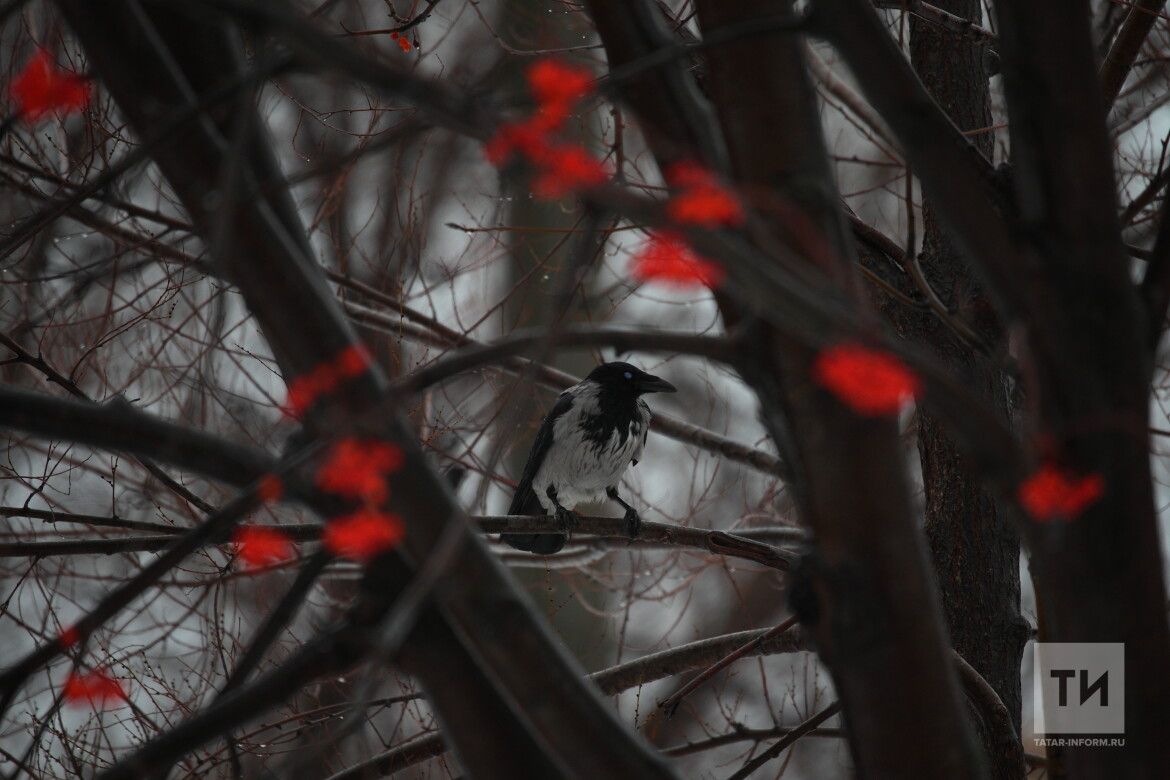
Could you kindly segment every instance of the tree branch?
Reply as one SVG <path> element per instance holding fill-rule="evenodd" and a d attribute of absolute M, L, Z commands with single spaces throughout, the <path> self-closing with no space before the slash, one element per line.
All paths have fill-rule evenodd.
<path fill-rule="evenodd" d="M 1127 14 L 1100 68 L 1100 81 L 1107 114 L 1113 106 L 1145 40 L 1159 17 L 1159 13 L 1165 4 L 1165 0 L 1135 0 L 1130 6 Z"/>
<path fill-rule="evenodd" d="M 868 100 L 893 131 L 919 179 L 925 197 L 929 199 L 984 278 L 989 291 L 1003 311 L 1010 315 L 1026 311 L 1033 296 L 1020 277 L 1021 260 L 1005 216 L 1008 210 L 993 167 L 958 130 L 924 88 L 868 0 L 824 0 L 815 4 L 816 23 L 813 29 L 831 42 L 845 60 Z"/>
<path fill-rule="evenodd" d="M 127 452 L 167 462 L 181 469 L 204 475 L 225 483 L 238 486 L 255 480 L 275 467 L 277 460 L 260 451 L 233 444 L 223 439 L 170 422 L 139 411 L 123 401 L 101 405 L 57 398 L 0 385 L 0 427 L 26 431 L 43 438 L 75 442 L 105 449 Z"/>
<path fill-rule="evenodd" d="M 1126 682 L 1125 699 L 1126 747 L 1108 751 L 1072 745 L 1065 752 L 1069 776 L 1141 775 L 1170 777 L 1170 747 L 1161 725 L 1170 719 L 1170 625 L 1167 621 L 1164 570 L 1148 440 L 1150 357 L 1147 314 L 1131 281 L 1117 214 L 1114 144 L 1107 131 L 1087 5 L 1048 0 L 997 4 L 1021 238 L 1034 258 L 1032 276 L 1041 283 L 1026 314 L 1036 413 L 1035 434 L 1068 465 L 1102 480 L 1107 490 L 1071 523 L 1030 523 L 1025 529 L 1031 540 L 1032 568 L 1046 642 L 1110 641 L 1125 643 Z"/>
<path fill-rule="evenodd" d="M 662 749 L 663 754 L 672 757 L 685 756 L 744 741 L 761 742 L 790 734 L 795 727 L 779 726 L 771 728 L 753 729 L 734 723 L 731 732 L 703 740 L 689 742 Z M 842 728 L 818 728 L 804 735 L 809 736 L 832 738 L 846 738 L 848 733 Z"/>
<path fill-rule="evenodd" d="M 662 413 L 656 413 L 651 420 L 651 430 L 673 439 L 713 452 L 772 476 L 782 477 L 786 474 L 782 460 L 770 453 L 741 444 L 709 430 Z M 441 346 L 482 347 L 482 343 L 451 329 L 385 294 L 361 282 L 332 271 L 326 271 L 328 277 L 342 286 L 360 293 L 400 314 L 410 321 L 434 331 L 441 340 Z M 544 364 L 535 366 L 536 381 L 559 392 L 579 382 L 581 378 Z M 365 324 L 381 325 L 401 332 L 401 323 L 373 310 L 346 301 L 346 309 L 356 320 Z M 502 368 L 513 373 L 521 373 L 527 371 L 531 361 L 518 357 L 504 361 Z"/>
<path fill-rule="evenodd" d="M 254 493 L 250 491 L 235 498 L 213 513 L 202 523 L 177 537 L 158 537 L 166 542 L 165 552 L 130 578 L 107 594 L 79 620 L 73 626 L 79 641 L 84 642 L 95 630 L 128 605 L 192 552 L 210 541 L 222 539 L 241 518 L 261 503 Z M 0 673 L 0 714 L 4 713 L 18 690 L 33 673 L 69 649 L 69 645 L 58 639 L 36 649 L 12 666 Z"/>
<path fill-rule="evenodd" d="M 725 656 L 715 663 L 705 669 L 665 700 L 661 701 L 658 706 L 666 713 L 667 717 L 672 717 L 683 699 L 720 671 L 751 652 L 754 648 L 768 639 L 782 634 L 795 626 L 798 621 L 793 617 L 785 620 L 762 635 Z"/>
<path fill-rule="evenodd" d="M 921 530 L 916 526 L 896 427 L 891 420 L 863 420 L 810 380 L 820 345 L 792 336 L 778 319 L 775 328 L 758 332 L 754 365 L 743 370 L 760 397 L 764 419 L 774 439 L 792 442 L 783 452 L 799 476 L 794 481 L 798 511 L 816 541 L 794 576 L 789 603 L 831 674 L 850 727 L 850 746 L 856 766 L 866 773 L 915 776 L 940 772 L 956 778 L 978 776 L 978 755 L 964 719 L 958 682 L 947 660 L 946 636 L 940 625 L 937 589 L 923 555 Z M 828 339 L 860 338 L 866 341 L 877 328 L 856 275 L 857 253 L 843 212 L 814 90 L 808 76 L 802 43 L 778 34 L 767 40 L 710 51 L 711 91 L 728 143 L 736 180 L 783 198 L 808 247 L 798 259 L 804 268 L 825 278 L 855 329 L 829 325 Z M 783 3 L 774 0 L 696 0 L 700 29 L 716 29 L 732 21 L 762 16 Z M 828 1 L 812 4 L 811 30 L 830 30 L 840 13 L 852 15 L 853 9 L 833 11 Z M 775 224 L 754 243 L 765 246 L 793 226 Z M 867 96 L 897 134 L 900 128 L 871 90 Z M 866 2 L 856 13 L 876 22 L 876 12 Z M 877 45 L 894 45 L 879 23 Z M 914 143 L 899 134 L 906 155 Z M 863 87 L 867 78 L 849 61 Z M 848 61 L 856 52 L 841 51 Z"/>
<path fill-rule="evenodd" d="M 735 333 L 724 336 L 697 336 L 693 334 L 661 332 L 608 327 L 568 326 L 560 330 L 553 341 L 553 347 L 566 348 L 612 347 L 619 353 L 634 351 L 664 352 L 695 355 L 718 361 L 731 360 L 742 344 Z M 547 333 L 543 327 L 516 331 L 490 344 L 469 345 L 399 379 L 394 385 L 401 391 L 415 393 L 461 373 L 504 361 L 541 344 Z"/>
<path fill-rule="evenodd" d="M 708 666 L 734 650 L 751 645 L 744 657 L 753 657 L 805 650 L 804 639 L 798 629 L 775 635 L 770 628 L 732 633 L 690 643 L 649 655 L 593 673 L 588 677 L 608 696 L 690 670 Z M 412 740 L 375 757 L 334 774 L 327 780 L 355 780 L 374 774 L 384 776 L 442 754 L 447 749 L 442 735 L 436 732 Z"/>
<path fill-rule="evenodd" d="M 16 354 L 20 361 L 43 374 L 49 381 L 58 385 L 74 397 L 86 400 L 92 400 L 69 378 L 60 373 L 40 355 L 34 356 L 5 333 L 0 333 L 0 343 Z M 178 496 L 205 513 L 213 511 L 214 507 L 179 483 L 148 458 L 136 457 L 140 464 L 166 487 Z"/>
<path fill-rule="evenodd" d="M 633 549 L 668 547 L 683 547 L 750 561 L 782 571 L 789 571 L 797 558 L 795 553 L 772 546 L 737 533 L 688 527 L 643 520 L 637 539 L 627 538 L 624 518 L 580 516 L 573 533 L 574 541 L 592 544 L 602 543 L 613 546 L 627 546 Z M 107 539 L 75 539 L 64 541 L 34 541 L 0 542 L 0 558 L 21 557 L 45 557 L 69 555 L 105 555 L 132 552 L 156 551 L 167 548 L 184 529 L 174 529 L 174 534 Z M 553 516 L 470 516 L 467 520 L 477 523 L 485 533 L 521 532 L 528 533 L 563 533 L 559 521 Z M 247 526 L 278 530 L 296 542 L 318 541 L 323 527 L 318 524 L 301 524 L 292 526 L 274 525 Z M 198 546 L 230 544 L 226 538 L 206 537 Z"/>
<path fill-rule="evenodd" d="M 840 702 L 834 702 L 790 731 L 760 755 L 733 774 L 729 776 L 728 780 L 743 780 L 767 763 L 777 757 L 785 750 L 802 737 L 814 731 L 827 720 L 841 712 L 842 707 Z"/>
<path fill-rule="evenodd" d="M 920 0 L 875 0 L 874 6 L 886 9 L 907 11 L 962 38 L 976 44 L 986 46 L 991 52 L 997 52 L 998 36 L 991 31 L 965 18 Z"/>
<path fill-rule="evenodd" d="M 1158 230 L 1146 270 L 1141 282 L 1140 293 L 1146 312 L 1146 340 L 1151 353 L 1157 349 L 1170 307 L 1170 198 L 1164 198 L 1159 215 Z"/>
<path fill-rule="evenodd" d="M 159 533 L 166 534 L 181 533 L 184 529 L 155 522 L 126 520 L 115 516 L 108 516 L 73 513 L 49 509 L 43 510 L 24 507 L 0 507 L 0 517 L 13 518 L 13 517 L 34 519 L 43 521 L 51 526 L 57 523 L 67 523 Z"/>

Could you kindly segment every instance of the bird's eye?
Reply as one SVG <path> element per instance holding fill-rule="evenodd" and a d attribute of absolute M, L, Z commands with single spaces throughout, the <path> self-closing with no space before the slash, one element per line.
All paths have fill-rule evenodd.
<path fill-rule="evenodd" d="M 632 379 L 634 377 L 633 376 L 632 372 L 628 371 L 624 372 L 624 378 L 628 380 Z"/>

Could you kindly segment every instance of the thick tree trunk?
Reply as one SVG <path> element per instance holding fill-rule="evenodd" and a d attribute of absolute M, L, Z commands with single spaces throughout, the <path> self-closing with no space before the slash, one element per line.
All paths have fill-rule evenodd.
<path fill-rule="evenodd" d="M 856 420 L 797 377 L 808 377 L 811 352 L 773 334 L 760 340 L 771 380 L 755 381 L 777 434 L 780 425 L 790 425 L 802 512 L 819 543 L 808 578 L 815 596 L 815 616 L 801 614 L 840 691 L 859 775 L 921 775 L 941 771 L 952 777 L 981 775 L 981 767 L 972 759 L 954 685 L 943 649 L 944 637 L 936 616 L 937 599 L 914 524 L 895 424 Z M 710 51 L 712 92 L 737 180 L 775 189 L 778 196 L 792 202 L 833 248 L 836 265 L 820 268 L 860 299 L 855 248 L 843 217 L 799 36 L 783 34 Z M 791 8 L 790 3 L 762 0 L 732 4 L 700 1 L 696 6 L 705 31 L 755 18 L 774 17 Z M 914 732 L 919 740 L 928 734 L 932 746 L 912 745 L 898 736 L 900 728 Z M 775 226 L 780 236 L 790 229 L 781 222 Z M 769 399 L 766 390 L 773 382 L 777 393 Z M 916 617 L 904 609 L 912 603 Z"/>
<path fill-rule="evenodd" d="M 1011 116 L 1012 171 L 1021 241 L 1045 290 L 1026 311 L 1034 382 L 1029 393 L 1038 410 L 1038 438 L 1046 449 L 1080 471 L 1101 475 L 1105 488 L 1103 497 L 1071 522 L 1034 524 L 1029 528 L 1031 561 L 1046 636 L 1055 642 L 1122 642 L 1125 647 L 1125 747 L 1076 746 L 1066 749 L 1066 766 L 1073 777 L 1170 777 L 1170 663 L 1170 629 L 1167 620 L 1162 554 L 1150 466 L 1148 316 L 1132 282 L 1120 230 L 1113 159 L 1114 143 L 1105 126 L 1106 101 L 1099 87 L 1086 2 L 1032 0 L 998 4 L 1005 93 Z"/>
<path fill-rule="evenodd" d="M 944 425 L 929 412 L 919 411 L 918 443 L 925 494 L 925 528 L 942 595 L 943 607 L 953 646 L 993 687 L 1011 714 L 1018 733 L 1021 716 L 1020 664 L 1028 628 L 1020 614 L 1019 536 L 963 457 Z M 991 126 L 984 48 L 947 30 L 912 17 L 910 28 L 911 61 L 927 89 L 961 130 L 976 131 Z M 990 305 L 972 277 L 968 261 L 948 238 L 928 200 L 922 203 L 923 240 L 919 259 L 926 279 L 951 311 L 966 319 L 989 344 L 998 340 L 996 324 L 990 321 Z M 890 309 L 901 332 L 909 339 L 925 345 L 992 409 L 1008 419 L 1008 403 L 1004 376 L 990 360 L 957 338 L 935 313 L 894 305 Z M 980 0 L 939 0 L 938 7 L 977 23 L 981 20 Z M 988 131 L 971 136 L 976 147 L 990 159 L 994 134 Z"/>
<path fill-rule="evenodd" d="M 768 327 L 756 327 L 752 355 L 739 369 L 761 398 L 765 421 L 795 472 L 792 484 L 803 518 L 816 536 L 816 547 L 793 587 L 802 595 L 793 603 L 833 676 L 843 706 L 857 771 L 863 776 L 976 777 L 984 774 L 963 715 L 958 686 L 949 657 L 921 536 L 915 526 L 905 468 L 893 421 L 859 419 L 808 380 L 814 352 Z M 864 306 L 854 267 L 856 255 L 830 167 L 814 94 L 803 62 L 800 37 L 783 32 L 710 49 L 705 55 L 710 68 L 710 94 L 718 113 L 719 128 L 709 127 L 704 102 L 679 79 L 687 74 L 682 67 L 662 68 L 631 84 L 629 93 L 660 164 L 688 156 L 720 170 L 722 135 L 736 180 L 774 194 L 799 217 L 778 215 L 771 228 L 780 242 L 812 234 L 826 250 L 808 260 Z M 612 67 L 629 62 L 664 43 L 647 10 L 652 4 L 593 0 L 589 5 Z M 712 1 L 696 4 L 703 31 L 792 12 L 792 3 L 780 0 L 728 3 Z M 725 322 L 752 316 L 719 299 Z"/>

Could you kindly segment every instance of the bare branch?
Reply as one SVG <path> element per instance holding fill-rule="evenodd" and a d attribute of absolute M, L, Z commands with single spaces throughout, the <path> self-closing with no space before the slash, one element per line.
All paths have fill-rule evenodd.
<path fill-rule="evenodd" d="M 1165 0 L 1136 0 L 1130 6 L 1127 14 L 1100 68 L 1100 80 L 1107 113 L 1114 104 L 1143 44 L 1159 17 L 1159 13 L 1165 4 Z"/>
<path fill-rule="evenodd" d="M 840 702 L 834 702 L 793 729 L 765 751 L 738 771 L 729 776 L 728 780 L 742 780 L 776 757 L 802 737 L 814 731 L 827 720 L 841 712 L 842 707 Z"/>
<path fill-rule="evenodd" d="M 814 31 L 825 36 L 840 52 L 870 102 L 893 131 L 918 176 L 924 192 L 986 280 L 991 294 L 1009 315 L 1026 311 L 1033 297 L 1017 274 L 1022 262 L 1006 221 L 1005 201 L 992 166 L 959 131 L 929 95 L 867 0 L 827 0 L 817 4 Z"/>
<path fill-rule="evenodd" d="M 998 35 L 970 20 L 920 0 L 875 0 L 874 5 L 880 8 L 908 11 L 922 19 L 937 25 L 959 37 L 980 45 L 987 46 L 990 51 L 995 52 L 998 45 Z"/>
<path fill-rule="evenodd" d="M 778 634 L 768 628 L 729 634 L 698 641 L 653 654 L 591 674 L 590 679 L 608 696 L 687 671 L 707 666 L 739 648 L 751 647 L 744 657 L 752 657 L 805 650 L 804 639 L 798 629 Z M 442 754 L 447 750 L 442 735 L 435 733 L 414 739 L 405 744 L 335 774 L 327 780 L 356 780 L 371 772 L 384 776 Z"/>
<path fill-rule="evenodd" d="M 694 528 L 643 520 L 637 539 L 627 537 L 623 518 L 581 516 L 574 530 L 574 541 L 592 545 L 603 544 L 614 547 L 628 547 L 632 549 L 689 548 L 750 561 L 787 572 L 795 562 L 797 555 L 738 533 Z M 156 551 L 167 548 L 184 529 L 173 529 L 171 534 L 107 539 L 73 539 L 65 541 L 34 541 L 0 542 L 0 557 L 41 557 L 71 555 L 106 555 L 130 552 Z M 528 533 L 563 533 L 555 516 L 469 516 L 468 520 L 477 523 L 485 533 L 523 532 Z M 306 542 L 320 540 L 322 526 L 317 524 L 295 525 L 246 525 L 279 531 L 293 541 Z M 199 546 L 227 544 L 226 538 L 205 538 Z"/>

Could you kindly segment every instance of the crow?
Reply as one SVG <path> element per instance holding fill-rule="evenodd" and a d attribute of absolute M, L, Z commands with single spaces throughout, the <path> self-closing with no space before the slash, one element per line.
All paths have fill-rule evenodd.
<path fill-rule="evenodd" d="M 576 516 L 571 510 L 579 503 L 610 498 L 623 507 L 630 537 L 636 536 L 641 522 L 637 512 L 617 494 L 617 486 L 628 466 L 639 462 L 647 435 L 652 412 L 640 396 L 654 392 L 677 392 L 674 386 L 623 361 L 600 364 L 584 380 L 562 392 L 540 426 L 509 509 L 511 515 L 555 515 L 565 532 L 575 525 Z M 518 549 L 547 556 L 561 550 L 569 534 L 537 534 L 503 533 L 500 540 Z"/>

